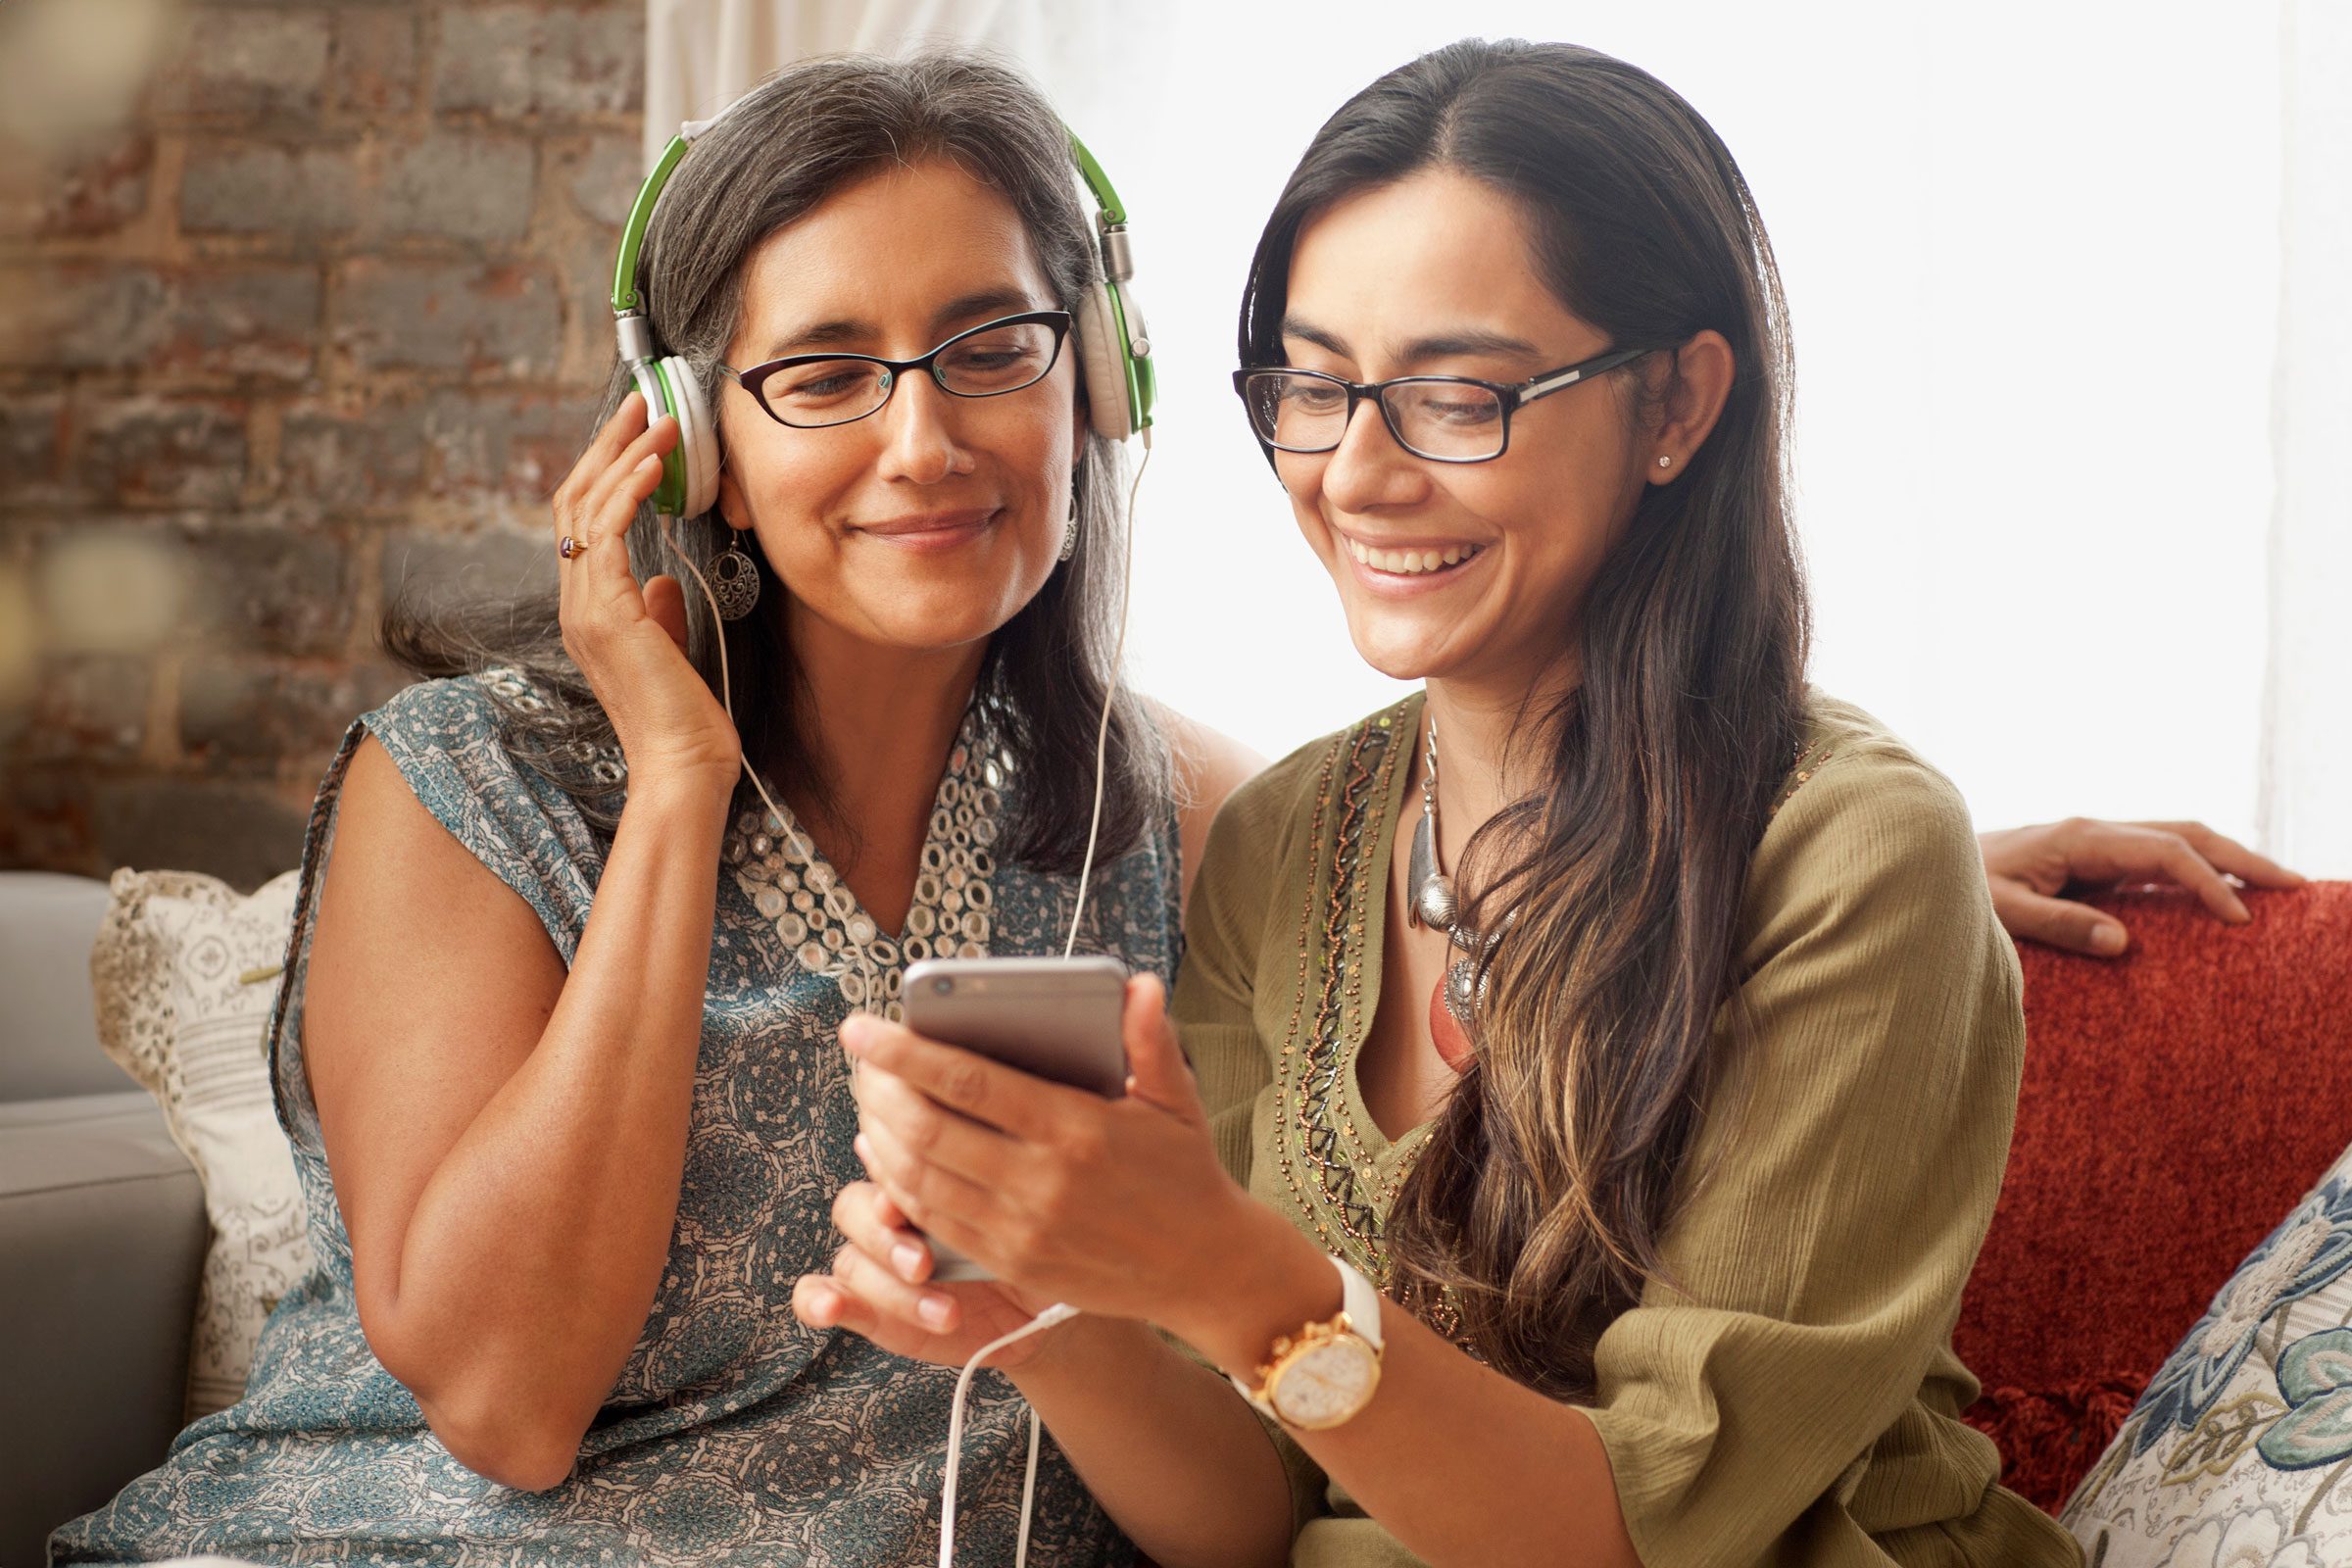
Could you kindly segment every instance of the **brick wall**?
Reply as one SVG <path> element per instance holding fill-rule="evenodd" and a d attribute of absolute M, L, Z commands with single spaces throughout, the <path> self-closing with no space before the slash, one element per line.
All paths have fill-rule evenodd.
<path fill-rule="evenodd" d="M 120 864 L 206 869 L 246 887 L 297 862 L 306 808 L 344 726 L 401 682 L 373 650 L 378 611 L 406 575 L 506 588 L 551 573 L 543 501 L 576 455 L 611 350 L 608 281 L 619 224 L 638 182 L 644 25 L 641 0 L 346 0 L 335 4 L 181 4 L 166 13 L 172 45 L 123 124 L 33 153 L 0 144 L 0 161 L 33 171 L 0 181 L 0 865 L 103 873 Z"/>

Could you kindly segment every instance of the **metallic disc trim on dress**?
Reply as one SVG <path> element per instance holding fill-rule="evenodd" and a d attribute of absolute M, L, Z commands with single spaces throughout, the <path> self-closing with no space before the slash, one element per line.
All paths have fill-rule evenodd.
<path fill-rule="evenodd" d="M 726 833 L 722 858 L 791 962 L 837 982 L 853 1006 L 874 1006 L 892 1021 L 903 1020 L 903 965 L 930 956 L 986 957 L 993 933 L 993 855 L 971 846 L 993 843 L 1012 759 L 987 733 L 977 707 L 963 719 L 937 792 L 903 935 L 884 933 L 780 801 L 783 817 L 762 809 L 741 811 Z"/>

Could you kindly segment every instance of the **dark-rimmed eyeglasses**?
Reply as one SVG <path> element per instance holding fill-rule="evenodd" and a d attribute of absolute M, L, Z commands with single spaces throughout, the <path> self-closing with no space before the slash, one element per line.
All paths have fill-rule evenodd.
<path fill-rule="evenodd" d="M 1246 368 L 1234 372 L 1234 384 L 1245 405 L 1253 433 L 1267 448 L 1295 454 L 1325 454 L 1340 446 L 1362 399 L 1374 399 L 1391 433 L 1407 453 L 1434 462 L 1463 464 L 1494 460 L 1507 451 L 1511 415 L 1525 405 L 1627 364 L 1655 350 L 1642 347 L 1617 349 L 1512 384 L 1449 375 L 1403 376 L 1376 383 L 1357 383 L 1325 372 L 1290 368 Z"/>
<path fill-rule="evenodd" d="M 1072 322 L 1070 313 L 1054 309 L 1006 317 L 964 330 L 918 357 L 902 361 L 856 354 L 814 354 L 784 357 L 741 370 L 722 365 L 718 368 L 748 391 L 776 422 L 799 428 L 828 427 L 860 419 L 880 411 L 906 373 L 926 370 L 942 390 L 961 398 L 985 398 L 1019 391 L 1043 379 L 1054 368 Z"/>

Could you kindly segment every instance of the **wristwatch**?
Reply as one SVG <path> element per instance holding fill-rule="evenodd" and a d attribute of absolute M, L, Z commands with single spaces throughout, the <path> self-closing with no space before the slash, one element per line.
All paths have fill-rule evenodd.
<path fill-rule="evenodd" d="M 1380 1380 L 1383 1346 L 1379 1293 L 1367 1278 L 1337 1256 L 1330 1258 L 1343 1283 L 1343 1310 L 1332 1319 L 1307 1323 L 1295 1335 L 1278 1338 L 1256 1372 L 1255 1388 L 1234 1375 L 1233 1385 L 1261 1412 L 1298 1431 L 1321 1431 L 1338 1427 L 1357 1415 L 1371 1399 Z"/>

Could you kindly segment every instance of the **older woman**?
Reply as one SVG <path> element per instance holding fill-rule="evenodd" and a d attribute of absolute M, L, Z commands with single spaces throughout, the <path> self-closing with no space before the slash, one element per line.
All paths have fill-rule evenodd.
<path fill-rule="evenodd" d="M 853 1004 L 891 1010 L 903 962 L 929 952 L 1057 953 L 1088 846 L 1098 712 L 1112 703 L 1106 808 L 1082 944 L 1146 970 L 1175 967 L 1184 854 L 1243 763 L 1233 749 L 1116 691 L 1110 637 L 1121 555 L 1116 447 L 1089 423 L 1069 317 L 1100 270 L 1064 129 L 1032 87 L 996 66 L 939 57 L 821 61 L 782 73 L 707 131 L 660 197 L 642 274 L 654 336 L 710 388 L 722 465 L 711 509 L 680 519 L 675 548 L 748 615 L 713 623 L 644 514 L 680 431 L 616 385 L 603 429 L 556 495 L 548 545 L 564 540 L 560 605 L 438 624 L 395 616 L 391 641 L 427 679 L 354 723 L 318 798 L 274 1052 L 279 1110 L 293 1142 L 319 1268 L 270 1319 L 245 1400 L 184 1432 L 164 1465 L 54 1538 L 56 1561 L 122 1561 L 212 1550 L 259 1561 L 906 1564 L 934 1549 L 936 1485 L 952 1378 L 791 1316 L 793 1282 L 832 1253 L 831 1196 L 856 1173 L 854 1105 L 832 1032 Z M 971 1562 L 1008 1561 L 1022 1475 L 1017 1401 L 1000 1394 L 977 1411 Z M 1124 1560 L 1121 1535 L 1055 1454 L 1041 1479 L 1037 1541 L 1056 1563 Z M 716 694 L 723 638 L 741 737 Z"/>

